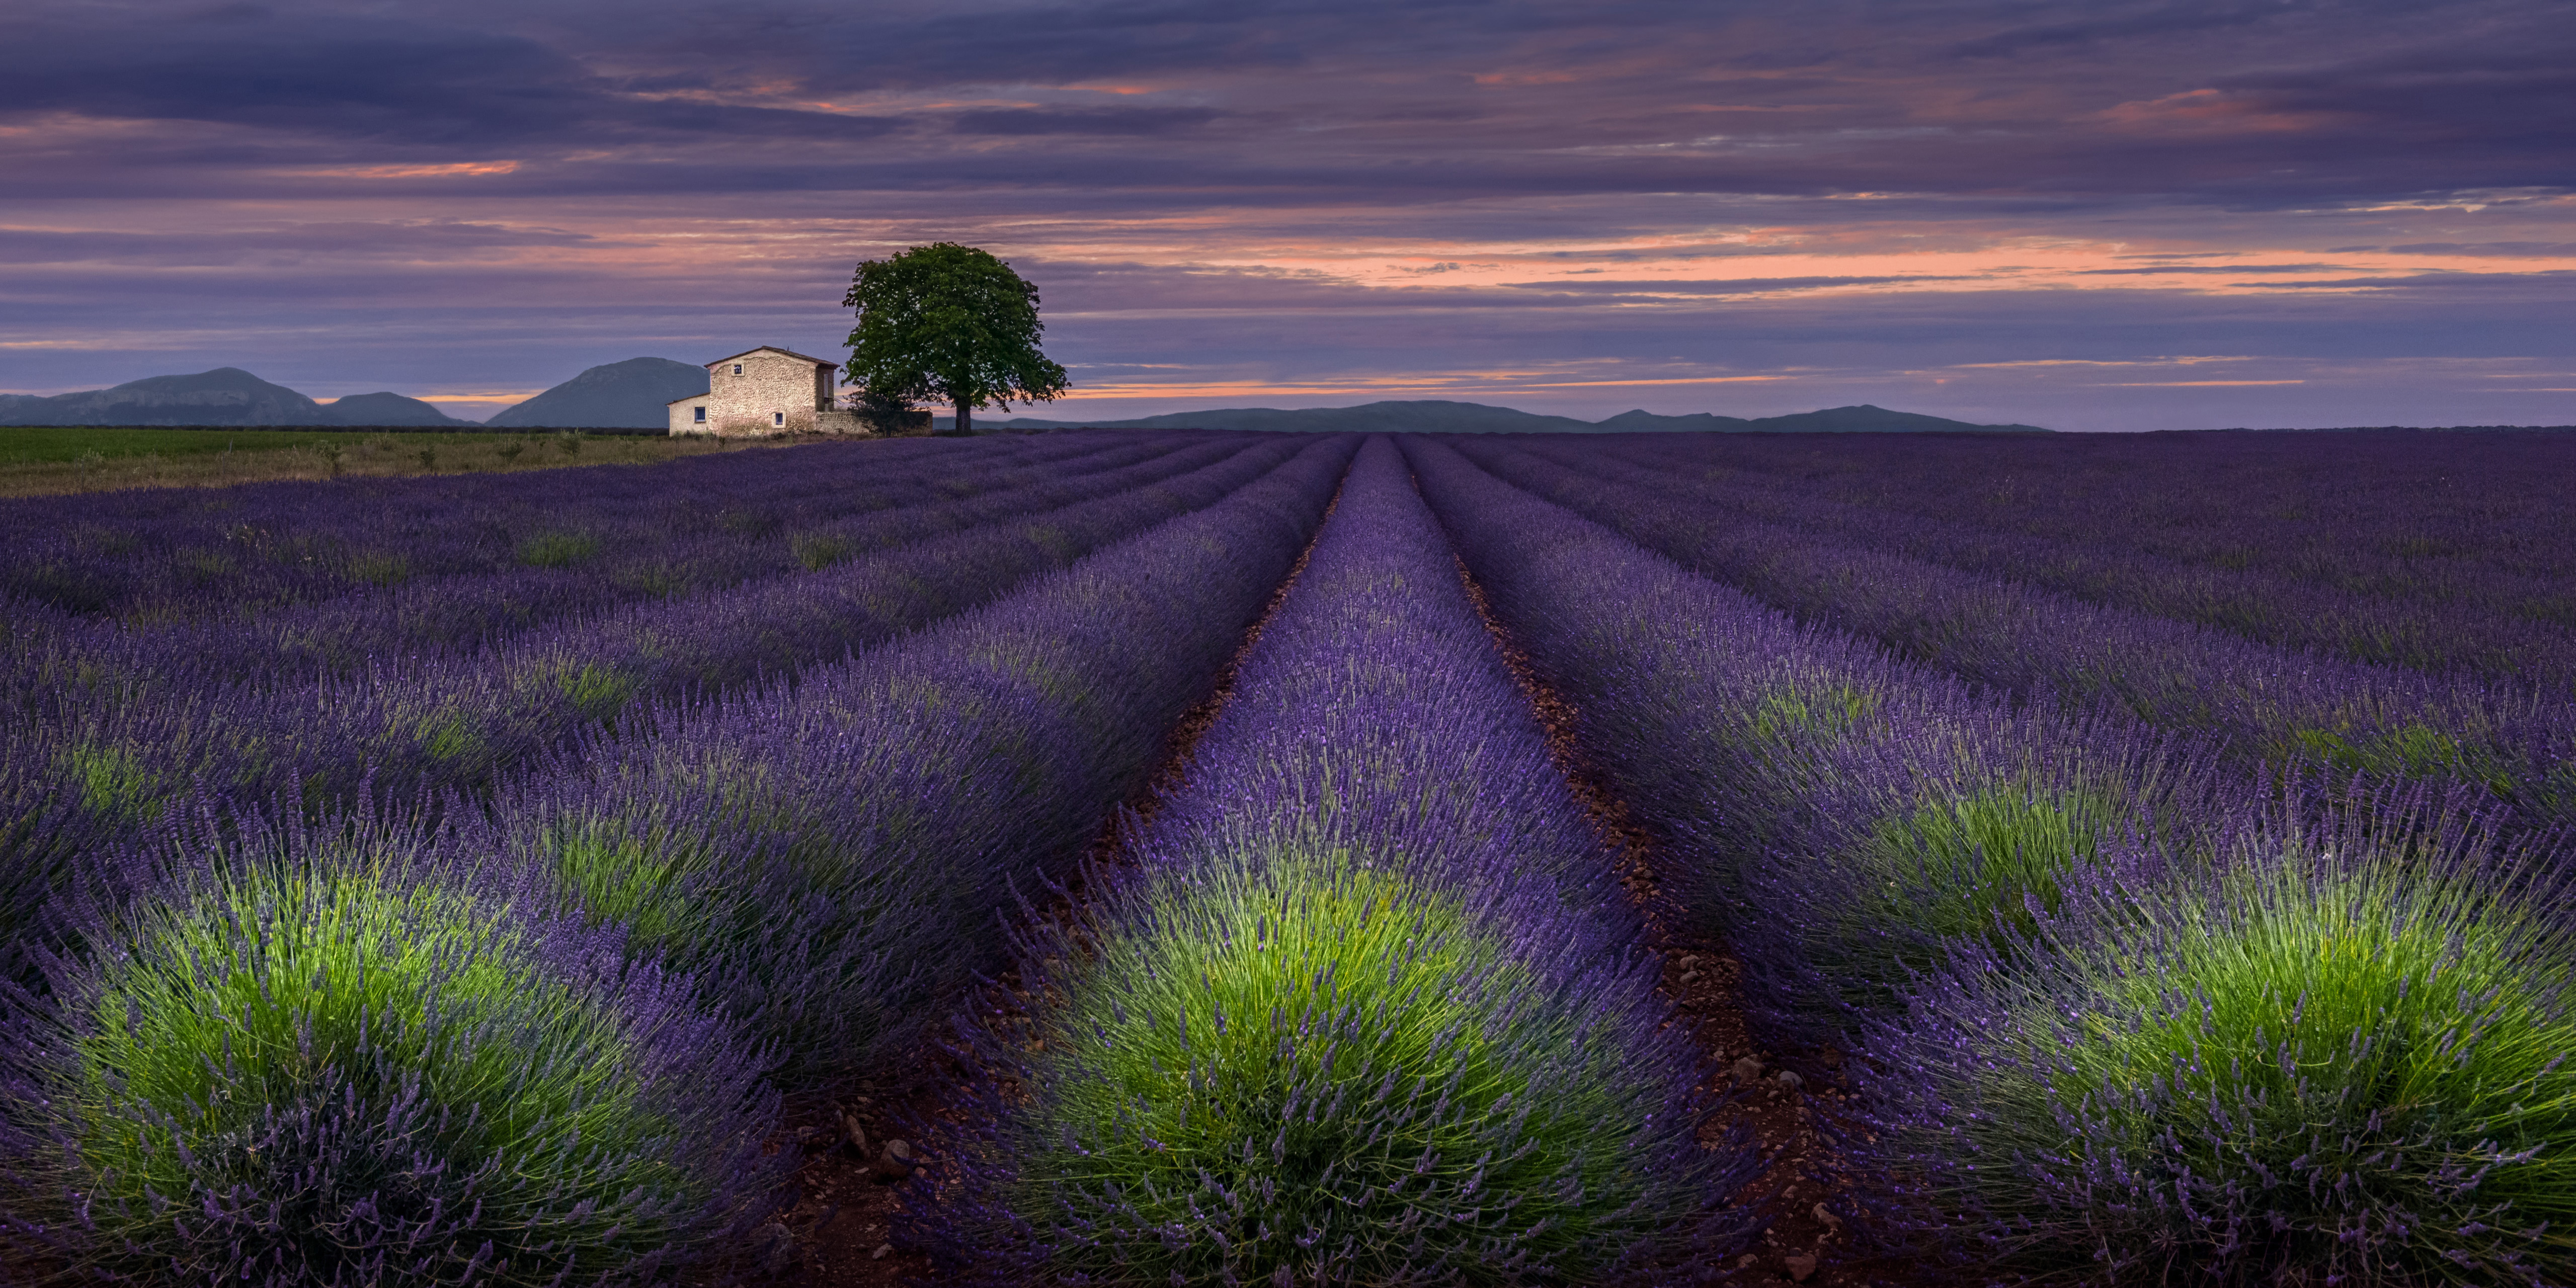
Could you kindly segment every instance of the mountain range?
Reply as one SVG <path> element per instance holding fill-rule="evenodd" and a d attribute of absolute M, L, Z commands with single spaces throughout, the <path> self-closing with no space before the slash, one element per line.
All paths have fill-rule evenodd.
<path fill-rule="evenodd" d="M 1633 410 L 1595 422 L 1462 401 L 1381 401 L 1354 407 L 1297 409 L 1242 408 L 1178 413 L 1115 421 L 1054 421 L 1024 416 L 989 424 L 1001 430 L 1041 431 L 1078 428 L 1199 428 L 1283 432 L 1582 433 L 1651 432 L 1947 432 L 2027 434 L 2051 432 L 2027 425 L 1983 425 L 1862 405 L 1756 419 L 1701 414 L 1671 416 Z M 351 395 L 326 404 L 233 367 L 194 374 L 151 377 L 102 390 L 48 396 L 0 395 L 0 425 L 161 425 L 474 427 L 476 423 L 447 416 L 426 402 L 388 392 Z M 667 402 L 708 392 L 705 367 L 651 356 L 597 366 L 493 416 L 482 428 L 662 429 L 667 423 Z"/>
<path fill-rule="evenodd" d="M 1820 432 L 1872 433 L 1939 432 L 1999 434 L 2039 434 L 2053 431 L 2026 425 L 1982 425 L 1861 405 L 1749 420 L 1706 413 L 1667 416 L 1636 409 L 1596 422 L 1465 402 L 1427 400 L 1377 402 L 1353 407 L 1300 409 L 1240 408 L 1169 414 L 1127 420 L 1064 422 L 1023 417 L 997 422 L 997 428 L 1035 431 L 1078 428 L 1198 428 L 1284 432 L 1590 433 L 1653 432 L 1740 432 L 1763 433 Z"/>
<path fill-rule="evenodd" d="M 428 402 L 388 392 L 356 394 L 325 403 L 237 368 L 225 367 L 201 373 L 150 377 L 105 389 L 46 396 L 0 394 L 0 426 L 291 426 L 478 427 L 477 422 L 450 417 Z M 641 357 L 590 369 L 481 423 L 489 428 L 666 428 L 668 401 L 708 392 L 706 368 L 661 358 Z"/>
<path fill-rule="evenodd" d="M 0 395 L 0 425 L 185 425 L 318 426 L 341 425 L 432 426 L 471 424 L 450 418 L 429 403 L 387 392 L 352 395 L 326 404 L 237 368 L 225 367 L 197 374 L 150 377 L 106 389 L 49 396 Z"/>

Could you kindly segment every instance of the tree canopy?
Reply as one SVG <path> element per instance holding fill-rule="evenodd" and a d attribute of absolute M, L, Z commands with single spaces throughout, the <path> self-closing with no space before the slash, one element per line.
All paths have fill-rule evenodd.
<path fill-rule="evenodd" d="M 1066 370 L 1039 351 L 1038 291 L 998 258 L 978 248 L 943 242 L 908 249 L 886 259 L 860 262 L 844 303 L 858 310 L 857 325 L 847 341 L 852 350 L 847 376 L 878 402 L 942 401 L 955 407 L 957 432 L 971 432 L 971 410 L 997 404 L 1007 412 L 1011 399 L 1048 402 L 1070 387 Z"/>

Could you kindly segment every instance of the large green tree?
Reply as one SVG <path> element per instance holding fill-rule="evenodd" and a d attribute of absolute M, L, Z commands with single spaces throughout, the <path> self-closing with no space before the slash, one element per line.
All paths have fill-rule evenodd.
<path fill-rule="evenodd" d="M 970 433 L 972 409 L 998 404 L 1006 412 L 1012 399 L 1049 401 L 1070 387 L 1067 372 L 1039 350 L 1038 291 L 1004 262 L 980 249 L 946 242 L 912 248 L 885 259 L 860 262 L 844 303 L 858 310 L 857 326 L 846 343 L 853 349 L 846 375 L 878 400 L 931 401 L 954 405 L 957 433 Z"/>

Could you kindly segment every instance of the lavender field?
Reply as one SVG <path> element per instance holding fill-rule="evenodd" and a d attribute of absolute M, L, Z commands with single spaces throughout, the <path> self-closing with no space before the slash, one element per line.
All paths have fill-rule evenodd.
<path fill-rule="evenodd" d="M 2576 440 L 2542 434 L 1332 436 L 1090 431 L 853 443 L 536 473 L 169 489 L 0 502 L 0 1281 L 353 1286 L 588 1283 L 2569 1285 L 2576 1269 Z"/>

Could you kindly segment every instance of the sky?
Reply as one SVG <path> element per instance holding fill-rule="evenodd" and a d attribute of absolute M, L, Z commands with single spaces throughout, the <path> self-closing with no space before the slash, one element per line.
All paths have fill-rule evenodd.
<path fill-rule="evenodd" d="M 1760 416 L 1856 403 L 2085 432 L 2254 426 L 2576 424 L 2576 25 L 2562 0 L 2016 0 L 2012 2 L 1185 0 L 671 4 L 668 0 L 444 0 L 439 3 L 55 3 L 10 13 L 10 92 L 0 100 L 0 392 L 53 393 L 231 365 L 322 398 L 389 388 L 477 420 L 596 364 L 648 354 L 701 363 L 763 343 L 844 359 L 853 265 L 937 240 L 988 248 L 1040 289 L 1047 353 L 1070 368 L 1074 392 L 1028 413 L 1077 421 L 1226 406 L 1328 406 L 1439 397 L 1596 419 L 1630 409 Z"/>

